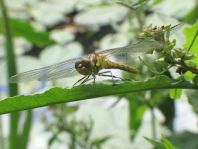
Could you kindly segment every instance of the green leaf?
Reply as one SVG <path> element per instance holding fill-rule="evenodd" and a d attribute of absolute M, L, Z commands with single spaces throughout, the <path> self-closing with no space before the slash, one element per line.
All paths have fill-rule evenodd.
<path fill-rule="evenodd" d="M 156 141 L 152 139 L 145 137 L 144 138 L 154 146 L 155 146 L 156 149 L 166 149 L 162 143 L 158 141 Z"/>
<path fill-rule="evenodd" d="M 184 45 L 184 48 L 188 49 L 192 43 L 193 39 L 195 36 L 198 30 L 198 19 L 197 22 L 193 25 L 190 27 L 188 27 L 184 29 L 184 33 L 186 37 L 186 41 Z M 198 67 L 198 37 L 195 38 L 197 39 L 195 39 L 193 44 L 190 50 L 190 52 L 194 53 L 195 54 L 195 58 L 192 59 L 192 60 Z M 188 73 L 185 75 L 189 78 L 193 78 L 194 75 L 192 73 Z"/>
<path fill-rule="evenodd" d="M 169 91 L 170 95 L 170 98 L 173 99 L 179 99 L 181 97 L 182 91 L 181 89 L 170 89 L 170 93 Z"/>
<path fill-rule="evenodd" d="M 10 18 L 10 25 L 13 35 L 17 37 L 23 37 L 30 42 L 40 47 L 42 47 L 53 44 L 56 42 L 54 40 L 50 39 L 49 34 L 50 33 L 42 31 L 37 31 L 33 28 L 29 22 L 24 20 L 12 18 L 11 20 Z M 0 18 L 0 33 L 2 33 L 3 32 L 2 27 L 2 18 Z"/>
<path fill-rule="evenodd" d="M 106 136 L 106 137 L 96 139 L 95 138 L 91 144 L 93 146 L 97 146 L 95 147 L 102 148 L 100 147 L 110 139 L 112 138 L 110 136 Z"/>
<path fill-rule="evenodd" d="M 178 149 L 175 147 L 174 146 L 167 138 L 163 137 L 162 136 L 162 141 L 166 149 Z"/>
<path fill-rule="evenodd" d="M 188 49 L 192 42 L 192 41 L 198 30 L 198 19 L 197 22 L 191 26 L 190 27 L 186 27 L 184 30 L 184 33 L 186 37 L 186 41 L 184 45 L 184 47 Z M 198 37 L 197 37 L 194 42 L 193 46 L 191 47 L 190 51 L 196 54 L 198 54 Z M 196 61 L 198 65 L 198 58 L 197 56 L 194 60 L 195 60 L 195 63 Z"/>
<path fill-rule="evenodd" d="M 157 141 L 146 137 L 144 137 L 147 141 L 154 145 L 156 149 L 177 149 L 167 138 L 163 137 L 162 136 L 161 141 Z"/>
<path fill-rule="evenodd" d="M 134 82 L 130 81 L 114 85 L 110 84 L 99 83 L 95 84 L 81 85 L 74 87 L 70 89 L 58 88 L 53 88 L 43 93 L 31 95 L 25 95 L 27 96 L 22 95 L 18 96 L 10 97 L 1 101 L 0 102 L 0 114 L 7 113 L 15 111 L 23 110 L 50 105 L 67 102 L 77 101 L 87 99 L 99 97 L 113 95 L 122 94 L 140 91 L 152 90 L 157 89 L 181 88 L 190 89 L 198 89 L 198 85 L 192 83 L 187 81 L 182 80 L 184 81 L 173 80 L 169 78 L 166 76 L 157 76 L 159 77 L 152 78 L 148 80 L 140 82 Z"/>

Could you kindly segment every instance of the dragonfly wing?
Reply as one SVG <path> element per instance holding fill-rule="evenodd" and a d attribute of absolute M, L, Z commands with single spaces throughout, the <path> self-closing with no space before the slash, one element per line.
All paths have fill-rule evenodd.
<path fill-rule="evenodd" d="M 175 33 L 185 25 L 182 23 L 178 23 L 180 24 L 177 24 L 171 27 L 170 29 L 166 30 L 165 35 L 166 39 L 169 39 L 170 35 L 173 35 Z"/>
<path fill-rule="evenodd" d="M 60 79 L 58 78 L 70 77 L 74 75 L 78 74 L 78 73 L 75 68 L 75 62 L 80 61 L 78 60 L 83 60 L 83 58 L 77 58 L 68 60 L 52 65 L 48 66 L 38 69 L 32 70 L 25 72 L 17 74 L 16 75 L 11 77 L 10 80 L 11 83 L 21 82 L 37 80 L 40 81 L 46 81 Z"/>
<path fill-rule="evenodd" d="M 131 44 L 127 46 L 118 48 L 109 49 L 102 51 L 99 52 L 108 56 L 115 55 L 120 55 L 128 53 L 130 54 L 134 54 L 135 57 L 137 53 L 140 53 L 141 54 L 149 52 L 149 50 L 152 50 L 162 48 L 163 45 L 159 42 L 155 40 L 152 38 L 147 38 L 135 44 Z"/>
<path fill-rule="evenodd" d="M 134 54 L 134 56 L 138 56 L 135 54 L 141 53 L 139 54 L 144 53 L 146 53 L 150 51 L 151 50 L 163 48 L 163 44 L 151 37 L 150 37 L 143 39 L 138 42 L 135 44 L 131 44 L 127 46 L 116 48 L 103 50 L 99 52 L 108 56 L 115 55 L 120 55 L 128 53 Z M 182 22 L 181 24 L 178 24 L 172 27 L 168 30 L 166 32 L 166 36 L 170 36 L 169 35 L 174 33 L 175 32 L 183 26 Z"/>
<path fill-rule="evenodd" d="M 171 27 L 170 31 L 171 35 L 176 32 L 184 26 L 184 24 L 182 23 L 178 23 L 180 24 L 177 24 Z"/>

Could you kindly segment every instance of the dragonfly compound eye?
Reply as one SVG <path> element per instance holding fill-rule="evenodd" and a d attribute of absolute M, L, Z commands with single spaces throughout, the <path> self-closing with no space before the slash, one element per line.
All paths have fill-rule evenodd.
<path fill-rule="evenodd" d="M 90 75 L 92 72 L 91 62 L 87 60 L 81 60 L 83 61 L 79 61 L 75 63 L 75 67 L 78 72 L 83 75 Z"/>

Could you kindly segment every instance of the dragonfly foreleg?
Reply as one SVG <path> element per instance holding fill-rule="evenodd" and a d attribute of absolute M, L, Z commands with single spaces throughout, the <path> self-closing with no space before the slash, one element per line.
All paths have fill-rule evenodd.
<path fill-rule="evenodd" d="M 87 76 L 85 76 L 83 77 L 76 82 L 75 82 L 73 86 L 74 86 L 78 83 L 87 78 Z"/>
<path fill-rule="evenodd" d="M 89 75 L 79 84 L 83 84 L 88 81 L 94 79 L 92 78 L 88 78 L 91 76 Z"/>

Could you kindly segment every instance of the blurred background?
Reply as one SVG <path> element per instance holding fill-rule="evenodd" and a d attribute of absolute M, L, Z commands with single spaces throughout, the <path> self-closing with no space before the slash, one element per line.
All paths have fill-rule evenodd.
<path fill-rule="evenodd" d="M 14 30 L 13 35 L 14 50 L 17 64 L 17 72 L 22 72 L 46 66 L 72 58 L 79 57 L 96 50 L 112 48 L 124 46 L 136 40 L 138 36 L 146 25 L 165 25 L 170 24 L 175 25 L 181 22 L 185 24 L 184 27 L 194 24 L 198 17 L 198 0 L 151 0 L 147 1 L 127 0 L 120 1 L 114 0 L 4 0 L 10 18 L 11 26 Z M 195 100 L 197 99 L 197 91 L 183 91 L 180 99 L 174 100 L 170 99 L 168 90 L 150 91 L 117 96 L 105 97 L 78 102 L 34 109 L 30 111 L 20 112 L 17 131 L 20 133 L 24 128 L 26 123 L 28 126 L 28 135 L 24 148 L 33 149 L 33 148 L 42 149 L 48 148 L 73 149 L 150 149 L 154 147 L 144 139 L 144 136 L 156 139 L 161 137 L 161 135 L 167 136 L 176 147 L 183 149 L 194 149 L 198 148 L 198 137 L 197 116 L 188 101 L 189 96 Z M 55 86 L 62 87 L 71 87 L 79 78 L 79 76 L 72 77 L 49 82 L 44 82 L 32 81 L 19 84 L 19 94 L 32 94 L 44 91 Z M 8 97 L 8 84 L 5 53 L 5 39 L 0 28 L 0 95 L 1 99 Z M 9 115 L 0 115 L 0 149 L 6 149 L 9 145 L 10 126 Z M 154 76 L 141 63 L 136 62 L 135 64 L 142 72 L 140 76 L 132 76 L 133 79 L 145 79 Z M 185 42 L 185 38 L 182 27 L 170 37 L 177 39 L 177 46 L 182 47 Z M 171 70 L 164 73 L 174 78 L 178 76 Z M 119 71 L 113 71 L 113 73 L 127 77 L 127 75 Z M 133 10 L 127 6 L 135 6 Z M 2 27 L 2 17 L 0 23 L 0 27 Z"/>

